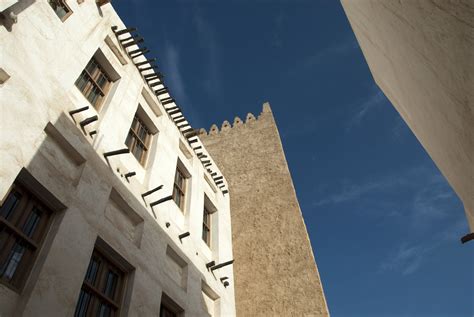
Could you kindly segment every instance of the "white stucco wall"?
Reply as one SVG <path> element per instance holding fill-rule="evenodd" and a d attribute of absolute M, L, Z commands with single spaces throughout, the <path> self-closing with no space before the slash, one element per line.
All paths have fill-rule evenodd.
<path fill-rule="evenodd" d="M 107 35 L 118 48 L 117 40 L 110 27 L 116 24 L 120 30 L 125 27 L 110 4 L 98 8 L 94 1 L 66 1 L 74 13 L 62 23 L 47 2 L 35 1 L 17 12 L 18 22 L 9 29 L 0 25 L 0 67 L 11 77 L 0 86 L 0 148 L 2 155 L 0 167 L 0 199 L 4 198 L 19 172 L 24 168 L 66 208 L 56 213 L 54 222 L 22 291 L 17 293 L 0 283 L 0 315 L 49 316 L 64 316 L 73 314 L 86 270 L 97 238 L 102 239 L 134 268 L 128 279 L 130 294 L 124 312 L 131 316 L 156 316 L 159 312 L 161 293 L 165 293 L 184 309 L 186 316 L 208 316 L 209 294 L 203 296 L 202 285 L 219 297 L 215 302 L 214 312 L 215 316 L 234 316 L 235 310 L 232 265 L 214 271 L 214 275 L 206 269 L 206 262 L 221 263 L 232 259 L 229 195 L 225 195 L 213 185 L 207 172 L 159 101 L 145 83 L 132 61 L 122 52 L 127 63 L 123 65 L 105 41 Z M 119 76 L 101 110 L 97 112 L 73 84 L 98 48 Z M 152 147 L 145 168 L 131 154 L 112 156 L 106 161 L 102 153 L 125 148 L 124 142 L 139 103 L 158 131 L 153 138 Z M 172 200 L 156 206 L 152 211 L 148 204 L 171 194 L 178 157 L 190 175 L 184 214 Z M 218 212 L 213 215 L 212 249 L 201 240 L 204 197 L 205 193 Z M 87 132 L 98 130 L 93 138 L 80 129 L 78 122 L 93 115 L 99 115 L 99 121 L 85 127 Z M 140 194 L 162 184 L 162 189 L 143 199 Z M 75 123 L 69 111 L 90 105 L 87 111 L 74 115 Z M 224 288 L 219 278 L 229 276 L 230 287 Z M 121 175 L 132 171 L 137 173 L 129 182 Z M 190 236 L 180 241 L 177 235 L 190 231 Z M 218 168 L 213 164 L 212 169 L 220 174 Z M 177 263 L 184 260 L 184 268 Z M 177 254 L 179 261 L 171 260 Z"/>
<path fill-rule="evenodd" d="M 447 1 L 441 0 L 417 1 L 340 0 L 376 83 L 383 91 L 446 178 L 463 203 L 468 223 L 472 233 L 474 229 L 474 75 L 474 30 L 472 22 L 474 18 L 474 2 L 469 0 Z"/>

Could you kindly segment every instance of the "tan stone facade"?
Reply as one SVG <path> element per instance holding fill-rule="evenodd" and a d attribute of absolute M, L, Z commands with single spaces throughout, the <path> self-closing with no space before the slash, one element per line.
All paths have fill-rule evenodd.
<path fill-rule="evenodd" d="M 328 316 L 328 311 L 319 275 L 286 160 L 276 125 L 269 104 L 264 104 L 263 111 L 256 119 L 252 114 L 248 114 L 245 122 L 236 117 L 232 126 L 226 120 L 220 130 L 214 125 L 208 133 L 202 131 L 200 138 L 227 178 L 231 195 L 231 210 L 233 249 L 235 261 L 234 266 L 236 301 L 236 311 L 239 316 Z"/>
<path fill-rule="evenodd" d="M 341 0 L 342 4 L 376 82 L 397 110 L 431 157 L 463 202 L 471 231 L 474 231 L 474 62 L 474 2 L 469 0 L 447 1 L 443 0 L 417 1 Z"/>

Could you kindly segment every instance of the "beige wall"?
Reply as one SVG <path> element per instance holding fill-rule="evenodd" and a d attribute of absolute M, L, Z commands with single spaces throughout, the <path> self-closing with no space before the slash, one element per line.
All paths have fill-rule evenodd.
<path fill-rule="evenodd" d="M 257 119 L 250 113 L 244 123 L 236 117 L 232 127 L 226 120 L 220 130 L 214 125 L 208 134 L 203 130 L 200 137 L 228 179 L 231 196 L 231 207 L 233 246 L 235 261 L 234 269 L 235 275 L 236 308 L 238 316 L 327 316 L 328 312 L 320 279 L 311 246 L 290 175 L 278 132 L 269 104 L 265 104 L 261 114 Z"/>
<path fill-rule="evenodd" d="M 470 227 L 474 231 L 474 25 L 474 2 L 469 0 L 444 1 L 438 0 L 377 1 L 373 0 L 341 0 L 342 4 L 375 80 L 419 140 L 463 202 Z"/>
<path fill-rule="evenodd" d="M 23 290 L 16 292 L 0 283 L 0 316 L 72 316 L 95 242 L 100 238 L 132 267 L 128 280 L 128 294 L 124 312 L 132 316 L 156 316 L 159 312 L 161 295 L 163 291 L 183 308 L 187 316 L 235 316 L 233 268 L 229 266 L 211 273 L 204 266 L 212 260 L 219 263 L 232 259 L 229 198 L 208 181 L 209 175 L 159 101 L 147 86 L 136 68 L 120 47 L 111 30 L 111 26 L 125 27 L 110 5 L 101 6 L 100 11 L 94 1 L 67 1 L 74 13 L 62 23 L 46 1 L 31 1 L 17 11 L 19 21 L 8 29 L 0 25 L 0 66 L 10 77 L 0 86 L 0 102 L 2 109 L 0 117 L 0 149 L 2 156 L 0 167 L 0 200 L 4 197 L 22 168 L 27 171 L 26 184 L 34 190 L 44 187 L 49 194 L 41 198 L 55 207 L 54 222 Z M 97 49 L 101 51 L 119 77 L 100 112 L 91 107 L 87 111 L 71 116 L 69 111 L 90 105 L 73 83 Z M 114 156 L 105 161 L 103 153 L 125 148 L 125 140 L 139 103 L 156 130 L 147 164 L 143 166 L 130 154 Z M 186 205 L 184 214 L 172 200 L 150 209 L 149 203 L 171 194 L 178 157 L 191 177 L 186 196 Z M 217 210 L 213 218 L 211 249 L 201 239 L 204 199 L 205 193 Z M 81 131 L 78 121 L 97 114 L 100 119 Z M 143 200 L 141 194 L 159 185 L 164 185 L 162 189 Z M 225 288 L 219 279 L 223 276 L 229 276 L 230 287 Z M 122 175 L 132 171 L 138 173 L 128 181 Z M 177 235 L 188 231 L 192 235 L 180 241 Z M 88 135 L 91 130 L 98 131 L 94 138 Z M 209 293 L 214 300 L 214 308 L 209 302 Z M 221 174 L 214 163 L 212 169 Z"/>

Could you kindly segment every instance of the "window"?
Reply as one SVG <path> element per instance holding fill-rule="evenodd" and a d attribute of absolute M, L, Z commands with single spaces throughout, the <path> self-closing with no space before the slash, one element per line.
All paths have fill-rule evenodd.
<path fill-rule="evenodd" d="M 204 207 L 203 217 L 202 234 L 202 238 L 205 243 L 209 246 L 210 246 L 211 236 L 211 213 L 208 209 L 206 205 Z"/>
<path fill-rule="evenodd" d="M 10 191 L 0 209 L 0 281 L 18 291 L 22 286 L 33 264 L 50 224 L 51 215 L 51 211 L 44 206 L 41 202 L 22 186 L 15 184 Z"/>
<path fill-rule="evenodd" d="M 186 177 L 179 167 L 176 170 L 173 189 L 173 199 L 182 211 L 184 210 L 185 197 L 186 181 L 187 181 Z"/>
<path fill-rule="evenodd" d="M 150 144 L 151 144 L 152 133 L 141 119 L 136 114 L 134 118 L 129 132 L 125 142 L 127 146 L 139 162 L 144 166 L 146 159 Z"/>
<path fill-rule="evenodd" d="M 175 312 L 165 305 L 162 304 L 160 307 L 160 317 L 176 317 L 178 316 Z"/>
<path fill-rule="evenodd" d="M 119 316 L 120 307 L 124 285 L 125 273 L 114 264 L 99 251 L 95 249 L 92 255 L 84 280 L 80 293 L 74 316 L 78 317 L 83 316 L 98 316 L 102 317 L 115 316 Z"/>
<path fill-rule="evenodd" d="M 162 293 L 160 309 L 160 313 L 159 316 L 162 317 L 174 317 L 183 316 L 184 310 L 175 302 L 168 296 L 164 293 Z"/>
<path fill-rule="evenodd" d="M 110 88 L 112 81 L 103 68 L 98 62 L 94 56 L 89 62 L 75 83 L 77 87 L 83 94 L 90 103 L 97 109 L 100 107 L 106 96 Z"/>
<path fill-rule="evenodd" d="M 72 13 L 72 11 L 64 0 L 48 0 L 49 3 L 57 15 L 61 20 L 61 21 L 65 21 Z"/>

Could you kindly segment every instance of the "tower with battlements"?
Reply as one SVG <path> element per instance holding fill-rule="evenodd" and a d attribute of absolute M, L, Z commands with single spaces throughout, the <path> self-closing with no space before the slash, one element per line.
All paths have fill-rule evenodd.
<path fill-rule="evenodd" d="M 220 130 L 214 124 L 208 132 L 201 128 L 200 138 L 226 177 L 230 192 L 233 251 L 235 261 L 234 265 L 236 304 L 237 316 L 328 316 L 328 311 L 318 271 L 285 156 L 276 124 L 269 103 L 264 103 L 262 112 L 257 118 L 249 113 L 244 121 L 236 117 L 232 125 L 225 120 Z"/>

